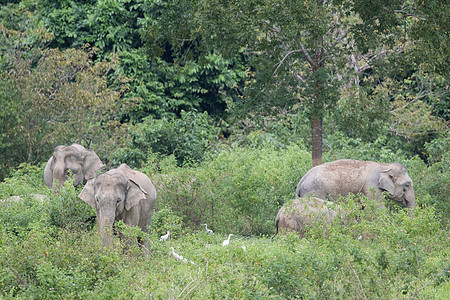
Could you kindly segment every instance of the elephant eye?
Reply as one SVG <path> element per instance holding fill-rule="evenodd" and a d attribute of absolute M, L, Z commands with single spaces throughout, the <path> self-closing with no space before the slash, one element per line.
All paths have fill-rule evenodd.
<path fill-rule="evenodd" d="M 404 183 L 403 189 L 405 190 L 410 188 L 411 184 L 412 183 L 406 183 L 405 185 Z"/>

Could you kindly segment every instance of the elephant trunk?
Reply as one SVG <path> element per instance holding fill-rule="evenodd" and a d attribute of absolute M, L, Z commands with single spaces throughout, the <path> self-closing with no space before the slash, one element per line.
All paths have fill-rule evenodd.
<path fill-rule="evenodd" d="M 98 225 L 102 239 L 102 244 L 107 247 L 112 245 L 113 225 L 115 219 L 115 215 L 113 214 L 108 213 L 100 211 L 98 211 L 97 214 L 97 219 Z"/>
<path fill-rule="evenodd" d="M 406 206 L 410 217 L 414 217 L 415 213 L 415 204 L 416 206 L 415 199 L 415 195 L 413 190 L 412 188 L 406 192 L 405 195 Z"/>
<path fill-rule="evenodd" d="M 63 169 L 59 168 L 55 168 L 53 171 L 53 187 L 60 188 L 63 184 L 67 178 L 66 177 Z"/>

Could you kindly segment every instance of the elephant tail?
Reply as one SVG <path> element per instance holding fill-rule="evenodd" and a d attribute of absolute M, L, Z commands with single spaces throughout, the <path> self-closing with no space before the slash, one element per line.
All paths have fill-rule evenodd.
<path fill-rule="evenodd" d="M 278 233 L 279 231 L 279 220 L 278 218 L 275 220 L 276 232 L 272 237 L 271 240 L 273 240 Z"/>

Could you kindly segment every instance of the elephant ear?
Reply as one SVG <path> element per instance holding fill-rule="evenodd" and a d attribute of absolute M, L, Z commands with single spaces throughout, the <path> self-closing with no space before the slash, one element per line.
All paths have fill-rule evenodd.
<path fill-rule="evenodd" d="M 395 190 L 394 173 L 392 170 L 393 169 L 389 169 L 382 171 L 380 174 L 379 182 L 378 183 L 378 187 L 383 190 L 387 191 L 391 194 L 389 195 L 394 195 Z"/>
<path fill-rule="evenodd" d="M 93 178 L 89 180 L 88 181 L 78 196 L 80 198 L 88 204 L 94 209 L 96 209 L 95 198 L 94 184 L 95 178 Z"/>
<path fill-rule="evenodd" d="M 46 165 L 44 171 L 44 182 L 47 187 L 52 188 L 53 184 L 53 174 L 52 167 L 54 163 L 53 156 L 51 156 Z"/>
<path fill-rule="evenodd" d="M 85 180 L 89 180 L 93 178 L 95 178 L 96 172 L 97 170 L 101 169 L 104 165 L 94 151 L 90 150 L 85 150 L 86 154 L 83 160 L 83 170 L 84 178 Z"/>
<path fill-rule="evenodd" d="M 125 209 L 128 210 L 130 209 L 137 204 L 138 204 L 141 199 L 145 199 L 147 194 L 148 194 L 137 182 L 130 178 L 128 181 L 127 194 L 127 196 L 125 202 Z"/>

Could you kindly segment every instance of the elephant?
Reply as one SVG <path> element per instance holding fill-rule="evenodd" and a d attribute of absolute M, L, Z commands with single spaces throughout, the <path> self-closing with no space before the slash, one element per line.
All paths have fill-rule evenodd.
<path fill-rule="evenodd" d="M 70 170 L 73 175 L 73 182 L 74 186 L 77 186 L 88 181 L 90 179 L 94 178 L 97 170 L 101 169 L 104 165 L 94 151 L 87 149 L 81 145 L 75 143 L 69 146 L 60 145 L 55 148 L 52 155 L 45 166 L 44 173 L 44 182 L 46 186 L 50 188 L 55 187 L 60 187 L 68 178 Z"/>
<path fill-rule="evenodd" d="M 415 195 L 412 181 L 403 165 L 399 163 L 379 163 L 371 161 L 362 161 L 347 159 L 344 159 L 322 164 L 311 169 L 302 177 L 296 188 L 296 197 L 314 196 L 323 199 L 329 199 L 338 200 L 340 196 L 345 196 L 349 194 L 357 194 L 361 193 L 373 200 L 373 190 L 375 193 L 375 200 L 378 202 L 384 191 L 389 192 L 387 197 L 406 207 L 409 211 L 410 216 L 414 216 L 415 200 Z"/>
<path fill-rule="evenodd" d="M 333 219 L 338 215 L 337 211 L 334 207 L 333 202 L 327 201 L 314 197 L 309 197 L 307 198 L 298 198 L 288 201 L 281 207 L 276 216 L 275 220 L 276 232 L 274 237 L 280 232 L 285 233 L 289 231 L 298 232 L 300 237 L 304 238 L 306 226 L 313 226 L 315 222 L 322 222 L 326 225 L 331 223 Z"/>
<path fill-rule="evenodd" d="M 111 234 L 114 222 L 121 220 L 128 226 L 139 226 L 143 232 L 148 233 L 148 227 L 151 222 L 152 213 L 155 203 L 157 195 L 156 189 L 148 176 L 138 171 L 133 170 L 126 164 L 122 164 L 118 168 L 110 170 L 88 181 L 79 195 L 80 198 L 96 210 L 97 222 L 102 238 L 104 247 L 112 244 Z M 145 241 L 143 246 L 147 246 L 147 241 Z"/>

